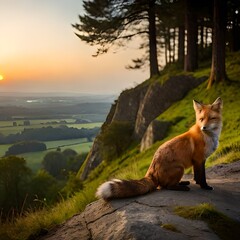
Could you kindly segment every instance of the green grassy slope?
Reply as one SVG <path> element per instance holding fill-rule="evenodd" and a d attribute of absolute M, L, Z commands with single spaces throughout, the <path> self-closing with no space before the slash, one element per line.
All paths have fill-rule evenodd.
<path fill-rule="evenodd" d="M 191 91 L 180 101 L 174 104 L 166 111 L 157 118 L 170 121 L 174 123 L 168 132 L 168 136 L 160 142 L 155 143 L 151 148 L 144 152 L 139 153 L 139 145 L 132 146 L 121 158 L 115 159 L 108 163 L 104 161 L 91 173 L 88 179 L 85 183 L 85 189 L 72 198 L 59 204 L 53 208 L 40 211 L 36 213 L 30 212 L 24 217 L 19 218 L 16 222 L 0 226 L 0 239 L 26 239 L 29 235 L 38 233 L 43 228 L 49 228 L 65 220 L 78 212 L 83 210 L 87 203 L 91 202 L 95 199 L 94 194 L 99 184 L 106 180 L 113 178 L 140 178 L 144 175 L 151 161 L 153 154 L 161 143 L 187 130 L 195 121 L 195 116 L 191 101 L 194 99 L 207 103 L 212 102 L 219 96 L 223 99 L 224 106 L 223 111 L 223 128 L 220 140 L 220 145 L 217 151 L 208 159 L 207 164 L 209 166 L 216 164 L 220 162 L 226 163 L 240 159 L 240 116 L 239 112 L 240 106 L 240 53 L 228 55 L 227 64 L 227 73 L 232 82 L 221 84 L 214 86 L 209 90 L 206 90 L 207 82 L 203 83 L 195 89 Z M 208 75 L 211 69 L 207 68 L 203 68 L 193 74 L 198 77 Z M 160 77 L 157 81 L 162 81 Z"/>

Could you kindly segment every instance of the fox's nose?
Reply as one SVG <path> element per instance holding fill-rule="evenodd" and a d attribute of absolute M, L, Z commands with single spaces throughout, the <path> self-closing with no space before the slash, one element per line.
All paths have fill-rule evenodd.
<path fill-rule="evenodd" d="M 202 131 L 203 129 L 203 131 L 207 129 L 207 127 L 206 126 L 202 126 L 201 129 Z"/>

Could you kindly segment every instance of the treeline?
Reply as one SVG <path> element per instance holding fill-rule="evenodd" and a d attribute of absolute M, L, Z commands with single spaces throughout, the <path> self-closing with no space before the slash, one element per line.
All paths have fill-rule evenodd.
<path fill-rule="evenodd" d="M 77 192 L 83 190 L 83 183 L 75 175 L 83 163 L 88 153 L 76 154 L 78 153 L 71 149 L 67 149 L 63 151 L 53 151 L 46 154 L 42 162 L 42 168 L 37 173 L 33 173 L 30 168 L 27 167 L 25 159 L 14 156 L 7 156 L 0 159 L 0 222 L 7 221 L 11 221 L 16 217 L 23 214 L 29 209 L 32 211 L 43 207 L 50 206 L 55 203 L 71 196 Z"/>
<path fill-rule="evenodd" d="M 166 65 L 174 63 L 178 63 L 180 69 L 190 72 L 196 70 L 200 59 L 212 61 L 208 67 L 212 66 L 209 82 L 209 88 L 214 81 L 218 82 L 227 80 L 225 69 L 225 53 L 226 45 L 228 50 L 233 52 L 240 50 L 240 0 L 149 0 L 127 1 L 121 0 L 117 1 L 113 0 L 87 0 L 83 2 L 84 13 L 79 16 L 79 22 L 73 25 L 76 35 L 83 41 L 91 45 L 97 46 L 96 56 L 103 54 L 108 52 L 110 48 L 126 46 L 130 41 L 142 39 L 139 45 L 142 55 L 138 58 L 133 60 L 132 64 L 127 67 L 131 69 L 138 69 L 149 65 L 150 73 L 150 77 L 160 74 L 160 67 L 159 60 L 164 58 Z"/>
<path fill-rule="evenodd" d="M 22 141 L 24 142 L 20 142 L 16 143 L 9 147 L 5 154 L 5 156 L 12 155 L 17 155 L 23 153 L 30 152 L 34 152 L 43 151 L 47 150 L 47 148 L 46 144 L 41 142 L 35 141 Z"/>
<path fill-rule="evenodd" d="M 64 126 L 57 127 L 55 128 L 51 126 L 40 128 L 30 128 L 26 129 L 26 127 L 21 133 L 11 134 L 7 136 L 1 135 L 0 136 L 0 144 L 10 144 L 23 141 L 29 141 L 33 140 L 42 141 L 48 141 L 63 140 L 70 139 L 83 138 L 87 138 L 89 142 L 90 141 L 97 135 L 100 129 L 99 127 L 91 128 L 92 129 L 83 128 L 79 129 L 62 125 Z"/>

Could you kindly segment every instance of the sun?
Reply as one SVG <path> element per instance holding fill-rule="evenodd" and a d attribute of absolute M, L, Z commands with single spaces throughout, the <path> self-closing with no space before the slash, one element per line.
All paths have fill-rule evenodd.
<path fill-rule="evenodd" d="M 0 80 L 1 82 L 4 78 L 3 75 L 0 75 Z"/>

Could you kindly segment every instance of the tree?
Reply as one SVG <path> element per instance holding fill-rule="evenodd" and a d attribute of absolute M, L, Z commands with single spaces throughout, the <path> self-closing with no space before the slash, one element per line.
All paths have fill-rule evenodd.
<path fill-rule="evenodd" d="M 18 142 L 9 147 L 5 154 L 5 156 L 11 155 L 15 155 L 28 152 L 32 152 L 45 151 L 47 149 L 46 144 L 41 142 L 35 141 L 21 141 L 23 142 Z"/>
<path fill-rule="evenodd" d="M 187 53 L 184 66 L 184 70 L 187 71 L 194 71 L 198 66 L 198 59 L 197 55 L 198 51 L 197 39 L 198 35 L 197 20 L 195 6 L 196 6 L 196 2 L 191 0 L 186 0 L 186 8 L 185 13 L 186 15 L 185 24 L 187 32 Z"/>
<path fill-rule="evenodd" d="M 71 25 L 78 31 L 75 34 L 83 41 L 84 41 L 91 45 L 97 45 L 99 47 L 95 56 L 106 53 L 112 45 L 123 46 L 135 37 L 139 35 L 144 36 L 148 36 L 150 71 L 150 76 L 159 75 L 157 54 L 156 25 L 156 0 L 141 0 L 137 1 L 111 0 L 95 0 L 91 1 L 83 1 L 83 6 L 86 13 L 85 15 L 79 16 L 80 24 Z"/>
<path fill-rule="evenodd" d="M 0 183 L 3 187 L 4 191 L 5 199 L 4 205 L 9 207 L 19 207 L 21 198 L 20 193 L 19 185 L 31 174 L 31 170 L 26 166 L 26 162 L 25 159 L 14 156 L 8 156 L 10 157 L 5 157 L 1 159 L 0 160 Z"/>
<path fill-rule="evenodd" d="M 208 82 L 208 88 L 209 88 L 215 83 L 223 82 L 223 81 L 227 80 L 226 70 L 225 63 L 225 41 L 226 19 L 226 0 L 214 0 L 213 24 L 213 33 L 212 54 L 212 63 L 210 76 Z"/>
<path fill-rule="evenodd" d="M 238 0 L 232 0 L 227 2 L 228 4 L 227 8 L 228 7 L 227 26 L 227 37 L 228 37 L 227 41 L 229 48 L 229 50 L 234 52 L 240 50 L 240 1 Z"/>
<path fill-rule="evenodd" d="M 75 150 L 71 149 L 66 149 L 62 152 L 65 157 L 69 159 L 72 158 L 76 157 L 77 156 L 77 152 Z"/>
<path fill-rule="evenodd" d="M 76 156 L 68 158 L 67 163 L 67 171 L 76 172 L 78 172 L 80 168 L 84 162 L 88 154 L 89 153 L 80 153 L 82 154 L 77 154 Z"/>
<path fill-rule="evenodd" d="M 43 168 L 53 176 L 57 178 L 62 178 L 63 176 L 63 172 L 66 168 L 67 164 L 67 160 L 65 156 L 64 156 L 62 152 L 57 151 L 54 151 L 47 153 L 44 158 L 42 164 L 43 164 Z"/>
<path fill-rule="evenodd" d="M 103 130 L 101 136 L 100 134 L 98 138 L 100 145 L 100 150 L 101 154 L 106 161 L 110 160 L 114 157 L 119 157 L 127 147 L 128 147 L 132 140 L 133 127 L 128 122 L 124 122 L 116 121 L 114 122 L 113 122 Z"/>
<path fill-rule="evenodd" d="M 58 188 L 56 179 L 46 171 L 42 169 L 38 171 L 33 177 L 30 184 L 31 193 L 34 197 L 35 203 L 40 203 L 42 206 L 42 201 L 46 201 L 48 204 L 52 202 L 56 201 L 60 188 Z"/>

